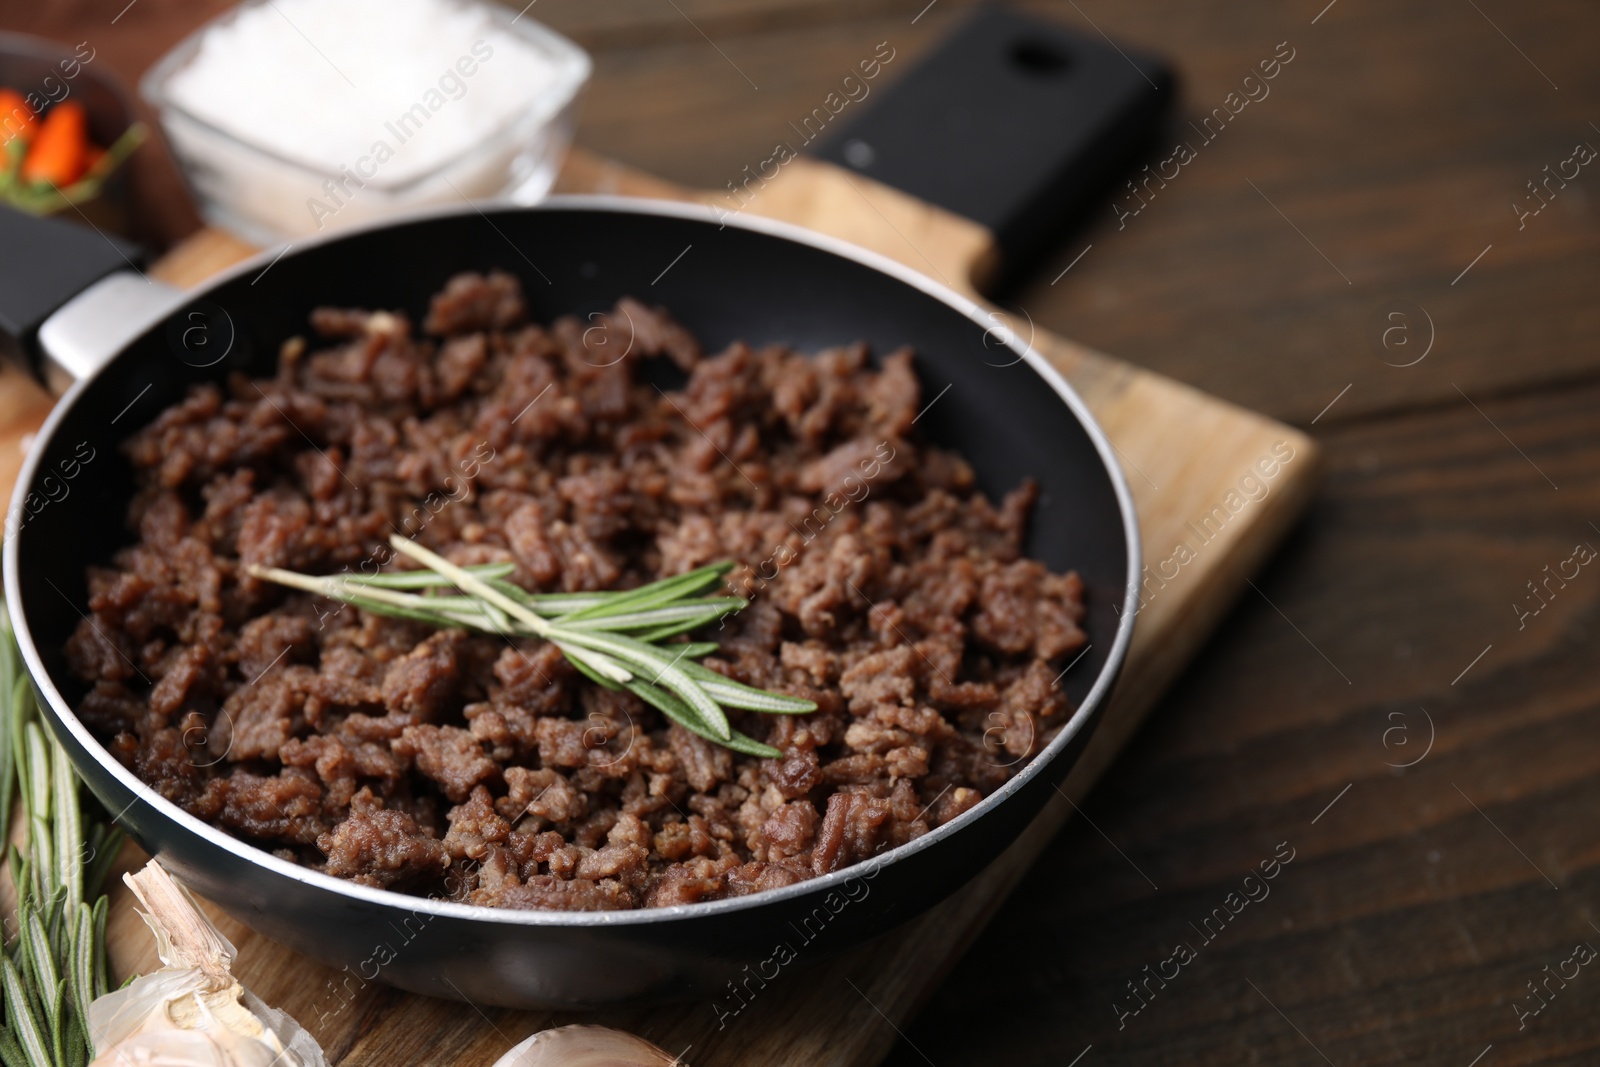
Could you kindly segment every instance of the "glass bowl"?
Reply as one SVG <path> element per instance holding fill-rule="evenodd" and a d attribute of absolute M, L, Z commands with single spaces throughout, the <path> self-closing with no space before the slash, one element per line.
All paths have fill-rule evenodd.
<path fill-rule="evenodd" d="M 486 13 L 493 29 L 514 36 L 548 63 L 554 75 L 505 121 L 459 153 L 422 172 L 386 180 L 382 170 L 362 156 L 337 169 L 298 159 L 214 118 L 202 118 L 178 104 L 172 91 L 173 79 L 199 57 L 206 34 L 271 1 L 252 0 L 227 11 L 185 38 L 150 69 L 140 84 L 141 93 L 152 106 L 206 220 L 259 245 L 270 245 L 337 228 L 371 221 L 414 208 L 470 200 L 504 200 L 532 204 L 548 193 L 573 135 L 578 96 L 592 69 L 588 54 L 565 37 L 497 5 L 469 2 L 458 5 Z M 387 124 L 381 139 L 401 142 L 409 127 L 399 115 L 403 129 Z M 285 67 L 284 78 L 295 77 L 295 70 Z"/>

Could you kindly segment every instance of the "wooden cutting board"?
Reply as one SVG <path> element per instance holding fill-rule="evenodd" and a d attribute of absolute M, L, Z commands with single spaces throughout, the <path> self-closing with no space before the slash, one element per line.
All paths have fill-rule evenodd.
<path fill-rule="evenodd" d="M 213 908 L 212 915 L 239 949 L 238 974 L 261 998 L 300 1019 L 339 1066 L 488 1067 L 514 1043 L 547 1026 L 586 1020 L 642 1034 L 695 1067 L 872 1067 L 889 1051 L 899 1028 L 944 975 L 1131 736 L 1162 691 L 1181 671 L 1312 495 L 1320 462 L 1315 444 L 1288 427 L 1019 322 L 1012 325 L 1064 373 L 1088 403 L 1119 453 L 1139 512 L 1148 576 L 1146 595 L 1122 678 L 1094 737 L 1064 786 L 1064 793 L 997 862 L 924 918 L 847 956 L 788 969 L 723 1028 L 709 1002 L 578 1015 L 486 1009 L 396 992 L 311 962 L 248 930 Z M 881 185 L 803 158 L 790 163 L 744 210 L 797 223 L 864 245 L 976 297 L 973 281 L 994 261 L 993 241 L 981 227 Z M 9 494 L 26 441 L 51 406 L 51 398 L 24 373 L 0 370 L 0 486 Z M 575 150 L 561 175 L 557 190 L 696 199 L 693 193 Z M 176 248 L 150 272 L 173 285 L 193 286 L 257 250 L 209 229 Z M 150 936 L 119 885 L 108 932 L 117 977 L 159 967 Z M 145 858 L 130 845 L 123 860 L 134 867 Z"/>

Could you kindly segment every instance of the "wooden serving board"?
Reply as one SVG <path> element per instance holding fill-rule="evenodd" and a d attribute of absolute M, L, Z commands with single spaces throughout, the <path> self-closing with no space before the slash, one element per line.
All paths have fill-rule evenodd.
<path fill-rule="evenodd" d="M 576 1021 L 596 1022 L 641 1034 L 696 1067 L 872 1067 L 897 1039 L 897 1030 L 953 964 L 1073 810 L 1065 798 L 1051 805 L 993 866 L 924 918 L 843 958 L 789 968 L 723 1028 L 707 1002 L 577 1016 L 489 1009 L 400 993 L 312 963 L 211 909 L 239 950 L 238 975 L 264 1000 L 293 1014 L 320 1040 L 332 1064 L 488 1067 L 514 1043 L 540 1028 Z M 1318 450 L 1308 437 L 1288 427 L 1039 330 L 1032 344 L 1066 374 L 1091 408 L 1120 454 L 1138 510 L 1150 581 L 1121 681 L 1088 748 L 1063 787 L 1074 804 L 1087 794 L 1164 690 L 1193 656 L 1254 571 L 1308 502 L 1317 479 Z M 876 250 L 976 297 L 973 281 L 994 262 L 994 242 L 980 226 L 870 181 L 803 158 L 792 162 L 745 210 L 808 226 Z M 26 440 L 50 408 L 51 398 L 23 372 L 0 370 L 0 485 L 9 493 Z M 557 190 L 694 199 L 696 194 L 574 150 Z M 207 230 L 184 242 L 151 271 L 157 278 L 191 287 L 256 250 L 222 233 Z M 130 892 L 115 893 L 109 933 L 113 967 L 118 977 L 159 967 L 150 935 L 134 911 Z M 144 859 L 131 845 L 123 861 L 135 866 Z"/>

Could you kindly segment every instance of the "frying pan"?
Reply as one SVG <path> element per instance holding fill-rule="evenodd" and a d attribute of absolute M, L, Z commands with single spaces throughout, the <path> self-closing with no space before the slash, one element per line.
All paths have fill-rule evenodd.
<path fill-rule="evenodd" d="M 175 295 L 127 270 L 104 278 L 45 323 L 37 335 L 59 365 L 74 365 L 80 375 L 40 430 L 19 478 L 11 514 L 28 516 L 4 544 L 4 577 L 11 618 L 49 726 L 96 797 L 135 839 L 189 886 L 263 934 L 326 963 L 416 992 L 508 1007 L 578 1008 L 636 999 L 714 996 L 785 942 L 808 959 L 856 945 L 924 911 L 985 868 L 1039 812 L 1086 745 L 1131 638 L 1140 565 L 1135 511 L 1112 448 L 1073 389 L 1047 362 L 970 300 L 886 258 L 792 226 L 747 216 L 716 218 L 699 206 L 604 197 L 569 197 L 526 208 L 462 207 L 339 234 L 241 264 L 190 295 Z M 319 305 L 401 309 L 419 321 L 430 297 L 455 272 L 493 268 L 519 276 L 533 321 L 608 309 L 627 294 L 664 306 L 712 351 L 732 341 L 783 342 L 810 351 L 862 339 L 879 355 L 910 344 L 929 406 L 917 426 L 929 440 L 964 454 L 992 498 L 1032 476 L 1041 488 L 1025 550 L 1055 570 L 1077 569 L 1087 586 L 1089 650 L 1062 682 L 1076 709 L 1048 746 L 998 791 L 952 822 L 855 868 L 742 898 L 620 913 L 506 911 L 414 897 L 356 885 L 286 862 L 199 821 L 162 798 L 109 755 L 73 713 L 86 688 L 68 669 L 62 651 L 86 604 L 85 570 L 134 538 L 121 522 L 132 493 L 132 471 L 117 445 L 198 382 L 273 374 L 280 342 L 305 330 L 308 311 Z M 118 327 L 136 336 L 93 352 Z M 77 471 L 62 494 L 61 471 Z"/>

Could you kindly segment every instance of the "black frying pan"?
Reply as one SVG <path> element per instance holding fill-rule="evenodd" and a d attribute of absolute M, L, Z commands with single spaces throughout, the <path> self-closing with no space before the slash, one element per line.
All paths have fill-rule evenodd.
<path fill-rule="evenodd" d="M 496 1005 L 570 1008 L 641 999 L 713 996 L 746 965 L 770 958 L 781 941 L 808 959 L 857 944 L 924 911 L 977 874 L 1038 814 L 1086 744 L 1129 645 L 1139 562 L 1135 513 L 1112 450 L 1079 398 L 1045 361 L 1016 338 L 997 336 L 986 312 L 965 298 L 889 260 L 799 229 L 742 215 L 720 225 L 702 208 L 621 198 L 559 198 L 533 209 L 459 209 L 295 245 L 291 254 L 243 263 L 163 313 L 66 394 L 36 439 L 19 480 L 11 514 L 31 516 L 5 544 L 4 577 L 12 620 L 51 728 L 96 796 L 138 842 L 189 885 L 262 933 L 320 960 L 414 991 Z M 513 912 L 428 900 L 354 885 L 284 862 L 186 814 L 137 780 L 101 747 L 72 712 L 84 689 L 64 664 L 63 648 L 86 603 L 85 568 L 133 539 L 123 525 L 132 476 L 117 445 L 194 385 L 238 372 L 273 374 L 279 343 L 306 329 L 306 314 L 318 305 L 400 308 L 419 321 L 430 296 L 455 272 L 491 268 L 520 276 L 534 320 L 607 309 L 625 294 L 663 305 L 712 351 L 731 341 L 784 342 L 808 351 L 863 339 L 879 354 L 912 345 L 927 398 L 945 391 L 918 424 L 928 438 L 964 454 L 993 498 L 1031 476 L 1042 486 L 1026 550 L 1056 570 L 1077 569 L 1087 582 L 1090 649 L 1062 681 L 1077 710 L 1050 745 L 1001 789 L 955 821 L 863 865 L 775 891 L 708 903 L 623 913 Z M 39 334 L 67 364 L 94 362 L 106 306 L 145 323 L 160 292 L 126 271 L 48 322 Z M 59 473 L 77 459 L 76 474 L 63 496 Z M 42 277 L 51 251 L 64 246 L 47 239 L 39 250 Z"/>

